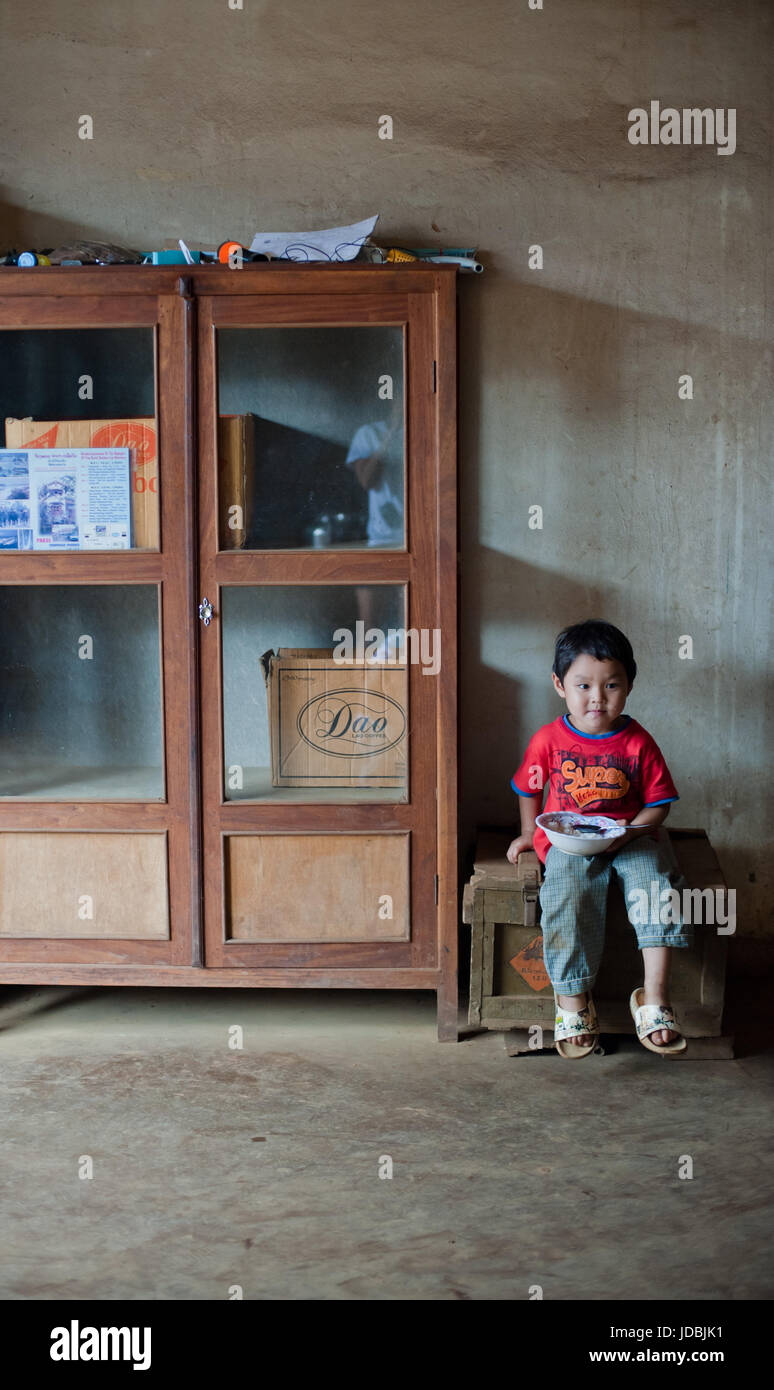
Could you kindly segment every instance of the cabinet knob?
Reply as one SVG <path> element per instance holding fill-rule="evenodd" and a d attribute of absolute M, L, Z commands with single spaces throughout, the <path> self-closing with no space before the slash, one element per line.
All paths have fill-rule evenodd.
<path fill-rule="evenodd" d="M 213 607 L 205 595 L 199 605 L 199 617 L 205 626 L 209 625 L 213 611 Z"/>

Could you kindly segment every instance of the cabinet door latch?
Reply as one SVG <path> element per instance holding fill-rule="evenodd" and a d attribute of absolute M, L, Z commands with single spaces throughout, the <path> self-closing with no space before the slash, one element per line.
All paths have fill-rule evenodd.
<path fill-rule="evenodd" d="M 213 611 L 213 607 L 205 595 L 200 603 L 198 610 L 200 619 L 206 627 L 209 625 Z"/>

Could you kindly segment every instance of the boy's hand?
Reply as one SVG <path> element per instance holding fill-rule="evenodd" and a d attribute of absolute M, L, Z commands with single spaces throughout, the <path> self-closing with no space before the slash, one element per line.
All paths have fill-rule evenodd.
<path fill-rule="evenodd" d="M 522 834 L 511 842 L 506 853 L 506 857 L 511 864 L 516 864 L 520 853 L 534 849 L 533 846 L 534 835 L 526 835 Z"/>
<path fill-rule="evenodd" d="M 615 839 L 610 846 L 600 852 L 609 855 L 614 855 L 628 843 L 639 838 L 644 834 L 648 833 L 657 837 L 657 831 L 653 825 L 641 824 L 643 825 L 632 826 L 630 831 Z M 626 825 L 629 823 L 624 819 L 617 819 L 617 824 L 622 825 Z"/>
<path fill-rule="evenodd" d="M 614 839 L 609 846 L 599 853 L 608 855 L 613 855 L 627 843 L 633 837 L 628 833 Z M 627 821 L 624 819 L 615 818 L 618 825 L 627 825 Z"/>

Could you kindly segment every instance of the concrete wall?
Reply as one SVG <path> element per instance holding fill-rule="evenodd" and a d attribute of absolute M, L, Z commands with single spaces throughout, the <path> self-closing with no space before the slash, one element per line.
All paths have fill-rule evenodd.
<path fill-rule="evenodd" d="M 671 823 L 707 827 L 738 895 L 740 932 L 771 932 L 773 803 L 768 760 L 773 687 L 765 665 L 771 636 L 771 278 L 767 278 L 771 165 L 772 13 L 765 0 L 545 0 L 542 12 L 522 0 L 418 1 L 246 0 L 240 12 L 221 0 L 105 0 L 101 5 L 45 0 L 4 14 L 5 242 L 40 246 L 80 233 L 146 248 L 178 235 L 208 244 L 262 230 L 311 229 L 380 212 L 379 241 L 476 245 L 488 269 L 461 283 L 461 381 L 463 824 L 466 843 L 477 819 L 512 823 L 517 811 L 508 783 L 530 731 L 560 711 L 548 679 L 554 635 L 567 622 L 598 614 L 624 627 L 641 669 L 628 707 L 664 748 L 681 796 Z M 737 149 L 730 157 L 703 146 L 634 146 L 626 139 L 628 111 L 655 98 L 665 105 L 737 109 Z M 94 116 L 94 141 L 77 139 L 77 117 Z M 694 400 L 678 400 L 678 376 L 693 375 Z M 376 138 L 381 114 L 394 117 L 393 141 Z M 528 268 L 528 246 L 543 245 L 544 269 Z M 531 504 L 544 507 L 543 530 L 527 527 Z M 693 637 L 693 660 L 678 659 L 678 637 Z"/>

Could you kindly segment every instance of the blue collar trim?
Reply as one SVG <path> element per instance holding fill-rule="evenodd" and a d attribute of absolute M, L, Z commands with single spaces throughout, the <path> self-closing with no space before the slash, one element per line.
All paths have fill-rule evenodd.
<path fill-rule="evenodd" d="M 610 739 L 615 737 L 624 732 L 632 722 L 632 717 L 625 715 L 623 717 L 626 721 L 622 727 L 604 734 L 590 734 L 576 728 L 570 721 L 569 716 L 565 714 L 562 718 L 562 721 L 571 732 L 584 739 L 595 740 Z"/>

